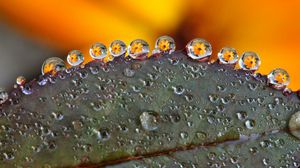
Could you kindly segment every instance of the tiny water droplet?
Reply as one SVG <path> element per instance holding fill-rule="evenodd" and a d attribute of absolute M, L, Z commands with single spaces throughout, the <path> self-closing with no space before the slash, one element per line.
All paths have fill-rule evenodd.
<path fill-rule="evenodd" d="M 110 54 L 114 57 L 118 57 L 126 53 L 126 45 L 123 41 L 119 40 L 115 40 L 110 44 L 109 49 Z"/>
<path fill-rule="evenodd" d="M 32 89 L 30 85 L 29 84 L 25 84 L 22 88 L 22 92 L 26 95 L 28 95 L 32 94 Z"/>
<path fill-rule="evenodd" d="M 184 93 L 185 89 L 184 90 L 183 86 L 179 85 L 177 86 L 173 86 L 172 88 L 175 94 L 178 95 L 182 95 Z"/>
<path fill-rule="evenodd" d="M 94 59 L 102 59 L 106 57 L 107 53 L 107 49 L 105 45 L 101 43 L 97 42 L 96 43 L 92 45 L 89 51 L 90 56 Z"/>
<path fill-rule="evenodd" d="M 255 120 L 253 120 L 249 119 L 245 121 L 245 124 L 246 128 L 251 129 L 253 129 L 255 125 Z"/>
<path fill-rule="evenodd" d="M 222 48 L 218 54 L 218 57 L 221 63 L 226 64 L 234 64 L 236 63 L 238 59 L 238 55 L 235 49 L 233 48 L 226 47 Z"/>
<path fill-rule="evenodd" d="M 129 77 L 133 77 L 135 75 L 135 71 L 129 68 L 125 68 L 123 72 L 124 76 Z"/>
<path fill-rule="evenodd" d="M 271 86 L 275 88 L 276 89 L 281 89 L 286 87 L 290 82 L 290 77 L 288 73 L 284 69 L 278 68 L 276 69 L 275 69 L 270 72 L 267 77 L 268 79 L 268 83 L 272 85 Z"/>
<path fill-rule="evenodd" d="M 257 70 L 259 67 L 261 63 L 259 56 L 254 52 L 248 51 L 250 52 L 244 52 L 239 60 L 239 62 L 238 62 L 241 69 L 246 70 Z"/>
<path fill-rule="evenodd" d="M 195 59 L 201 59 L 207 57 L 209 57 L 212 53 L 212 48 L 210 43 L 205 40 L 200 38 L 197 38 L 192 40 L 187 44 L 186 48 L 187 50 L 187 54 L 190 58 Z"/>
<path fill-rule="evenodd" d="M 131 58 L 136 59 L 143 59 L 147 58 L 149 51 L 149 45 L 146 41 L 139 39 L 135 39 L 137 40 L 132 41 L 128 47 L 128 53 Z"/>
<path fill-rule="evenodd" d="M 16 79 L 16 84 L 20 86 L 25 84 L 26 82 L 26 78 L 23 76 L 18 76 Z"/>
<path fill-rule="evenodd" d="M 84 57 L 81 51 L 77 50 L 73 50 L 69 52 L 67 58 L 67 62 L 72 66 L 77 66 L 81 64 L 82 62 L 83 64 L 84 58 Z"/>
<path fill-rule="evenodd" d="M 239 120 L 243 120 L 247 118 L 248 114 L 247 116 L 247 112 L 243 111 L 238 112 L 236 113 L 237 117 Z"/>
<path fill-rule="evenodd" d="M 47 59 L 46 59 L 43 64 L 41 69 L 42 73 L 42 75 L 46 74 L 47 73 L 51 73 L 53 75 L 60 71 L 61 71 L 67 68 L 66 67 L 66 66 L 63 60 L 57 57 L 52 57 Z"/>
<path fill-rule="evenodd" d="M 0 104 L 2 104 L 7 101 L 8 98 L 8 94 L 4 89 L 0 88 Z"/>

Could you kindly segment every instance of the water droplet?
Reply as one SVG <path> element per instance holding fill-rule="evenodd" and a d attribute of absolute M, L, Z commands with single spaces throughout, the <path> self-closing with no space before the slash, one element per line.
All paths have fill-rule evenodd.
<path fill-rule="evenodd" d="M 110 139 L 110 133 L 108 129 L 104 128 L 100 129 L 96 131 L 95 131 L 97 135 L 98 139 L 103 140 L 101 141 L 105 141 L 109 139 Z"/>
<path fill-rule="evenodd" d="M 25 84 L 26 82 L 26 78 L 23 76 L 18 76 L 16 79 L 17 86 L 18 84 L 20 86 Z"/>
<path fill-rule="evenodd" d="M 167 54 L 167 53 L 170 54 L 174 52 L 176 47 L 175 44 L 175 42 L 173 38 L 169 36 L 163 36 L 159 37 L 156 41 L 155 46 L 155 53 L 153 53 L 154 54 L 156 53 Z"/>
<path fill-rule="evenodd" d="M 254 52 L 248 51 L 250 52 L 244 52 L 239 60 L 239 63 L 238 61 L 240 68 L 242 68 L 244 70 L 257 70 L 259 67 L 261 63 L 259 56 Z"/>
<path fill-rule="evenodd" d="M 156 130 L 158 127 L 158 123 L 157 114 L 153 112 L 143 112 L 140 116 L 140 121 L 142 126 L 145 130 L 152 131 Z"/>
<path fill-rule="evenodd" d="M 4 159 L 9 160 L 13 160 L 15 158 L 13 154 L 12 153 L 8 153 L 4 152 L 3 155 Z"/>
<path fill-rule="evenodd" d="M 201 59 L 207 57 L 209 57 L 212 53 L 212 48 L 210 43 L 205 40 L 200 38 L 197 38 L 192 40 L 187 44 L 186 48 L 187 50 L 187 54 L 190 58 L 195 59 Z"/>
<path fill-rule="evenodd" d="M 149 51 L 149 45 L 146 41 L 139 39 L 132 41 L 128 47 L 128 53 L 131 58 L 136 59 L 143 59 L 147 58 Z"/>
<path fill-rule="evenodd" d="M 98 43 L 93 44 L 90 49 L 89 52 L 90 56 L 94 59 L 102 59 L 106 57 L 107 53 L 107 49 L 105 45 L 101 43 L 97 42 Z"/>
<path fill-rule="evenodd" d="M 0 104 L 2 104 L 7 101 L 8 98 L 8 94 L 4 89 L 0 88 Z"/>
<path fill-rule="evenodd" d="M 243 120 L 247 118 L 248 114 L 247 116 L 247 112 L 243 111 L 238 112 L 236 113 L 237 117 L 239 120 Z"/>
<path fill-rule="evenodd" d="M 238 55 L 235 49 L 233 48 L 226 47 L 222 48 L 218 54 L 218 57 L 221 63 L 226 64 L 234 64 L 236 63 L 238 59 Z"/>
<path fill-rule="evenodd" d="M 114 57 L 118 57 L 126 53 L 126 45 L 123 41 L 119 40 L 115 40 L 110 44 L 109 49 L 110 54 Z"/>
<path fill-rule="evenodd" d="M 52 115 L 54 119 L 59 121 L 63 119 L 64 117 L 65 116 L 58 112 L 52 112 Z"/>
<path fill-rule="evenodd" d="M 281 89 L 286 87 L 290 82 L 290 77 L 288 73 L 284 69 L 278 68 L 273 70 L 268 74 L 267 78 L 268 76 L 268 83 L 272 85 L 271 86 L 277 89 Z"/>
<path fill-rule="evenodd" d="M 129 68 L 125 68 L 123 72 L 123 74 L 127 77 L 133 77 L 135 75 L 135 71 Z"/>
<path fill-rule="evenodd" d="M 23 88 L 22 86 L 22 91 L 25 95 L 29 95 L 32 94 L 32 89 L 30 85 L 29 84 L 25 84 Z"/>
<path fill-rule="evenodd" d="M 77 50 L 73 50 L 69 52 L 67 58 L 67 62 L 72 66 L 77 66 L 81 64 L 82 62 L 83 64 L 84 58 L 84 57 L 81 51 Z"/>
<path fill-rule="evenodd" d="M 188 133 L 186 132 L 181 132 L 180 135 L 181 138 L 184 139 L 188 138 Z"/>
<path fill-rule="evenodd" d="M 295 113 L 291 116 L 291 117 L 289 121 L 289 129 L 292 135 L 293 135 L 299 139 L 300 139 L 300 111 L 299 111 Z"/>
<path fill-rule="evenodd" d="M 173 86 L 172 88 L 175 94 L 178 95 L 182 95 L 184 93 L 185 89 L 180 85 L 178 86 Z"/>
<path fill-rule="evenodd" d="M 251 129 L 253 129 L 255 125 L 255 120 L 253 120 L 249 119 L 245 121 L 245 124 L 246 128 Z"/>
<path fill-rule="evenodd" d="M 51 73 L 53 75 L 60 71 L 61 71 L 67 68 L 66 67 L 66 66 L 63 60 L 57 57 L 52 57 L 47 59 L 46 59 L 43 64 L 41 70 L 43 75 L 47 73 Z"/>

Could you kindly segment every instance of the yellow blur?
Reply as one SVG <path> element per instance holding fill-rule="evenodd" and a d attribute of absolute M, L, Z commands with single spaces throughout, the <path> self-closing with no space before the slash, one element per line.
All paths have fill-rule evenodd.
<path fill-rule="evenodd" d="M 300 45 L 300 17 L 299 13 L 300 9 L 300 1 L 295 0 L 285 1 L 261 1 L 255 0 L 235 1 L 231 0 L 223 1 L 183 0 L 153 0 L 149 1 L 123 0 L 100 1 L 94 0 L 52 0 L 47 1 L 29 0 L 25 1 L 19 0 L 9 0 L 0 2 L 0 14 L 2 19 L 18 28 L 29 36 L 37 39 L 41 42 L 60 51 L 66 55 L 69 50 L 76 49 L 80 50 L 86 55 L 88 55 L 88 50 L 92 44 L 99 41 L 107 45 L 113 40 L 118 39 L 125 41 L 128 45 L 130 41 L 139 38 L 144 39 L 153 47 L 156 38 L 161 35 L 169 35 L 174 37 L 178 48 L 183 48 L 188 41 L 196 37 L 200 37 L 205 39 L 212 43 L 214 55 L 224 46 L 234 47 L 240 55 L 245 51 L 254 51 L 258 53 L 262 60 L 262 64 L 259 71 L 266 75 L 273 69 L 279 67 L 285 69 L 289 72 L 292 81 L 289 86 L 294 90 L 300 89 L 300 62 L 298 58 L 299 54 L 298 49 Z"/>

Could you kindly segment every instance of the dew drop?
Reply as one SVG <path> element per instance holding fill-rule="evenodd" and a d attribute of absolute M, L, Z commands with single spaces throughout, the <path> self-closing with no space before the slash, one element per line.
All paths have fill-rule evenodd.
<path fill-rule="evenodd" d="M 107 53 L 107 49 L 105 45 L 101 43 L 97 42 L 98 43 L 93 44 L 90 49 L 89 52 L 90 56 L 94 59 L 102 59 L 106 57 Z"/>
<path fill-rule="evenodd" d="M 226 47 L 222 48 L 218 54 L 218 57 L 221 63 L 224 64 L 234 64 L 236 63 L 238 59 L 238 55 L 235 49 L 233 48 Z"/>
<path fill-rule="evenodd" d="M 267 77 L 268 79 L 268 83 L 272 85 L 271 86 L 275 88 L 276 89 L 281 89 L 286 87 L 290 82 L 290 77 L 288 73 L 284 69 L 278 68 L 276 69 L 275 69 L 270 72 Z"/>
<path fill-rule="evenodd" d="M 110 54 L 114 57 L 118 57 L 125 54 L 126 52 L 126 45 L 123 41 L 119 40 L 115 40 L 110 44 L 109 49 Z"/>
<path fill-rule="evenodd" d="M 241 112 L 237 112 L 236 115 L 239 120 L 243 120 L 247 118 L 248 114 L 247 116 L 247 112 L 243 111 L 239 111 Z"/>
<path fill-rule="evenodd" d="M 97 135 L 98 139 L 103 140 L 101 141 L 105 141 L 110 139 L 110 133 L 108 129 L 104 128 L 103 128 L 101 129 L 100 129 L 96 131 L 95 131 Z"/>
<path fill-rule="evenodd" d="M 0 88 L 0 104 L 2 104 L 7 101 L 8 98 L 8 94 L 4 89 Z"/>
<path fill-rule="evenodd" d="M 28 95 L 32 94 L 32 89 L 30 85 L 29 84 L 25 84 L 23 88 L 22 86 L 22 90 L 23 94 Z"/>
<path fill-rule="evenodd" d="M 57 112 L 52 112 L 52 115 L 54 119 L 59 121 L 63 119 L 64 117 L 61 113 Z"/>
<path fill-rule="evenodd" d="M 291 116 L 291 117 L 289 121 L 289 127 L 290 133 L 296 137 L 296 138 L 300 139 L 300 111 L 299 111 L 295 113 Z"/>
<path fill-rule="evenodd" d="M 210 43 L 205 40 L 200 38 L 197 38 L 192 40 L 187 44 L 186 48 L 187 50 L 187 54 L 190 58 L 195 59 L 201 59 L 207 57 L 209 57 L 212 53 L 212 48 Z"/>
<path fill-rule="evenodd" d="M 123 72 L 124 76 L 129 77 L 133 77 L 135 75 L 135 71 L 129 68 L 125 68 Z"/>
<path fill-rule="evenodd" d="M 23 76 L 18 76 L 16 79 L 16 84 L 20 86 L 25 84 L 26 82 L 26 78 Z"/>
<path fill-rule="evenodd" d="M 132 41 L 128 47 L 128 53 L 131 58 L 136 59 L 144 59 L 148 56 L 149 50 L 149 45 L 146 41 L 139 39 L 135 39 L 137 40 Z"/>
<path fill-rule="evenodd" d="M 176 86 L 173 86 L 172 88 L 175 94 L 178 95 L 182 95 L 184 93 L 185 89 L 180 85 Z"/>
<path fill-rule="evenodd" d="M 259 56 L 254 52 L 248 51 L 250 52 L 244 52 L 239 60 L 239 63 L 238 61 L 240 68 L 242 68 L 244 70 L 257 70 L 259 67 L 261 63 Z"/>
<path fill-rule="evenodd" d="M 175 42 L 173 38 L 169 36 L 162 36 L 160 37 L 156 40 L 155 47 L 153 54 L 159 53 L 162 54 L 170 54 L 174 52 L 176 47 L 175 44 Z"/>
<path fill-rule="evenodd" d="M 43 64 L 41 70 L 41 71 L 43 75 L 47 73 L 51 73 L 53 75 L 60 71 L 61 71 L 67 68 L 66 67 L 66 66 L 63 60 L 57 57 L 53 57 L 46 59 Z"/>
<path fill-rule="evenodd" d="M 143 128 L 148 131 L 153 131 L 157 129 L 158 129 L 158 125 L 159 125 L 158 121 L 157 114 L 153 112 L 143 112 L 140 116 L 140 121 Z"/>
<path fill-rule="evenodd" d="M 246 128 L 251 129 L 253 129 L 255 125 L 255 120 L 253 120 L 249 119 L 245 121 L 245 124 Z"/>
<path fill-rule="evenodd" d="M 81 64 L 82 62 L 83 64 L 84 58 L 84 57 L 81 51 L 77 50 L 73 50 L 69 52 L 67 58 L 67 62 L 72 66 L 77 66 Z"/>

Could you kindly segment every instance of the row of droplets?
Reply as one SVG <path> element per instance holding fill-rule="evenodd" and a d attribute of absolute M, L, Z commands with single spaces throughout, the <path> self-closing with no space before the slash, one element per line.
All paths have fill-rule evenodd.
<path fill-rule="evenodd" d="M 150 50 L 147 42 L 141 39 L 136 39 L 131 42 L 128 47 L 122 40 L 115 40 L 109 45 L 108 49 L 104 44 L 97 42 L 90 47 L 89 52 L 90 56 L 95 60 L 99 60 L 106 63 L 111 61 L 115 58 L 123 56 L 132 59 L 144 60 L 149 57 Z M 222 64 L 238 65 L 238 67 L 246 71 L 255 72 L 259 67 L 261 63 L 260 57 L 256 53 L 251 51 L 245 52 L 239 57 L 236 50 L 230 47 L 223 47 L 218 54 L 218 61 Z M 203 39 L 199 38 L 195 38 L 186 45 L 187 56 L 192 59 L 199 61 L 207 61 L 212 54 L 212 47 L 210 43 Z M 271 71 L 268 75 L 268 82 L 273 88 L 280 89 L 285 89 L 290 82 L 290 76 L 284 69 L 278 68 Z M 175 42 L 173 38 L 169 36 L 161 36 L 156 40 L 154 49 L 151 56 L 160 56 L 166 54 L 170 54 L 174 52 L 176 48 Z M 66 65 L 64 61 L 56 56 L 45 60 L 42 66 L 42 74 L 50 73 L 54 76 L 58 71 L 66 70 Z M 84 61 L 84 56 L 80 50 L 71 50 L 67 56 L 67 62 L 72 66 L 80 66 Z M 8 98 L 7 92 L 0 88 L 0 104 L 4 103 Z M 16 81 L 17 85 L 21 86 L 25 84 L 26 80 L 24 76 L 19 76 Z"/>

